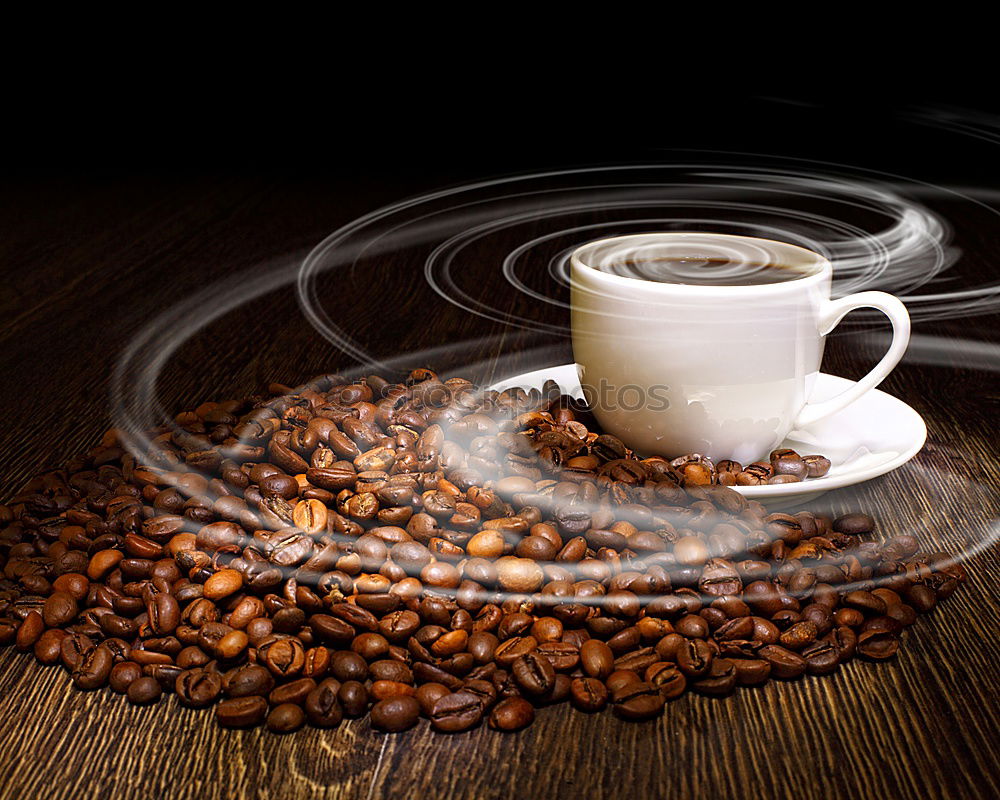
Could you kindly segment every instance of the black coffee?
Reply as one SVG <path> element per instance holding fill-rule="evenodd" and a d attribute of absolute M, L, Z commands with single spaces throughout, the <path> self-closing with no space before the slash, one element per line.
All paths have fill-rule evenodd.
<path fill-rule="evenodd" d="M 594 265 L 595 269 L 605 273 L 647 281 L 676 284 L 714 286 L 744 286 L 779 283 L 804 277 L 810 273 L 805 269 L 780 265 L 756 263 L 740 260 L 688 257 L 663 257 L 665 258 L 608 261 Z"/>

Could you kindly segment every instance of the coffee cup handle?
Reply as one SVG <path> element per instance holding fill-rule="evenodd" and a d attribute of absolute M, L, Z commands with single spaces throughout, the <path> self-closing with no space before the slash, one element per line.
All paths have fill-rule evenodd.
<path fill-rule="evenodd" d="M 792 426 L 797 429 L 810 425 L 841 410 L 881 383 L 901 359 L 909 342 L 910 330 L 910 320 L 906 307 L 898 298 L 883 292 L 869 291 L 851 295 L 841 299 L 826 302 L 821 311 L 819 325 L 821 335 L 826 335 L 851 311 L 862 308 L 874 308 L 883 312 L 890 320 L 893 330 L 893 338 L 885 355 L 867 375 L 850 388 L 832 398 L 821 402 L 807 403 Z"/>

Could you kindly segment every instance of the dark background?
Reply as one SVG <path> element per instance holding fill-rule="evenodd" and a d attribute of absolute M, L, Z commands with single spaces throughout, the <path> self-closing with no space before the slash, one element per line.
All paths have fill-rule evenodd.
<path fill-rule="evenodd" d="M 432 79 L 351 89 L 347 80 L 311 89 L 292 81 L 263 80 L 256 86 L 229 77 L 137 80 L 126 86 L 72 70 L 41 93 L 25 88 L 10 99 L 9 124 L 0 131 L 4 157 L 0 159 L 0 349 L 0 403 L 10 409 L 24 396 L 50 391 L 48 362 L 58 360 L 67 340 L 87 342 L 87 365 L 81 365 L 80 391 L 99 392 L 125 342 L 150 316 L 209 283 L 271 259 L 298 258 L 330 232 L 370 210 L 414 194 L 487 177 L 576 166 L 667 161 L 732 152 L 801 160 L 808 167 L 873 171 L 936 185 L 1000 187 L 1000 115 L 981 94 L 975 101 L 920 97 L 890 100 L 882 87 L 831 94 L 684 94 L 671 85 L 643 95 L 607 85 L 534 86 L 530 80 L 451 93 Z M 255 371 L 234 386 L 225 368 L 202 380 L 201 393 L 253 391 L 258 381 L 306 379 L 309 370 L 345 366 L 343 357 L 326 349 L 290 366 L 293 374 Z M 941 212 L 973 227 L 960 242 L 965 251 L 996 252 L 993 218 L 967 206 Z M 997 328 L 995 315 L 940 322 L 918 330 L 992 340 Z M 996 281 L 1000 268 L 988 257 L 962 271 L 966 286 Z M 166 246 L 182 260 L 186 269 L 166 269 L 149 254 Z M 406 339 L 421 318 L 410 316 L 400 326 L 400 351 L 416 346 Z M 474 336 L 504 334 L 498 327 L 470 318 Z M 276 330 L 302 325 L 293 308 L 274 323 Z M 97 258 L 85 248 L 96 242 L 113 247 Z M 266 298 L 245 313 L 266 313 Z M 442 313 L 457 321 L 463 312 L 447 307 Z M 394 325 L 391 305 L 385 302 L 386 325 Z M 355 305 L 367 287 L 353 284 Z M 355 307 L 361 326 L 373 324 Z M 863 353 L 874 359 L 878 344 Z"/>
<path fill-rule="evenodd" d="M 488 174 L 595 163 L 646 160 L 672 149 L 726 150 L 830 160 L 931 181 L 982 181 L 997 171 L 996 159 L 985 157 L 1000 130 L 1000 106 L 986 93 L 944 96 L 852 90 L 837 94 L 691 92 L 629 93 L 608 85 L 533 86 L 530 81 L 503 86 L 489 84 L 462 92 L 431 82 L 360 89 L 340 84 L 311 92 L 298 85 L 192 84 L 188 82 L 105 86 L 97 80 L 84 85 L 63 85 L 9 99 L 2 170 L 7 176 L 62 178 L 138 175 L 300 174 L 338 179 L 412 180 L 424 186 Z M 961 139 L 911 122 L 917 119 L 967 127 L 972 135 Z"/>

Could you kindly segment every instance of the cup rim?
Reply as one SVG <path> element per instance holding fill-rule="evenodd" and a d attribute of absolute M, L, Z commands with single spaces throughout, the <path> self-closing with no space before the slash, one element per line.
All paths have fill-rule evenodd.
<path fill-rule="evenodd" d="M 570 262 L 577 275 L 615 286 L 634 289 L 638 283 L 647 291 L 659 293 L 714 294 L 733 292 L 741 295 L 796 290 L 812 283 L 820 283 L 832 274 L 832 264 L 824 255 L 802 246 L 783 241 L 735 234 L 717 233 L 709 231 L 656 231 L 644 233 L 625 234 L 601 238 L 580 245 L 571 253 Z M 663 283 L 603 272 L 585 263 L 581 255 L 612 242 L 633 239 L 659 240 L 680 238 L 687 236 L 698 236 L 726 240 L 740 240 L 746 242 L 759 242 L 798 252 L 816 263 L 816 268 L 803 276 L 780 282 L 743 285 L 727 284 L 710 285 L 698 284 Z"/>

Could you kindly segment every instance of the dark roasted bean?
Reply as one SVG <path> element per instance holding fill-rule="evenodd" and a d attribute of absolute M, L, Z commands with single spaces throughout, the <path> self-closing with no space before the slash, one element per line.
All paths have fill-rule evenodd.
<path fill-rule="evenodd" d="M 267 699 L 256 695 L 225 699 L 215 707 L 216 720 L 224 727 L 243 728 L 256 726 L 263 721 L 268 710 Z"/>
<path fill-rule="evenodd" d="M 712 696 L 723 696 L 732 692 L 735 688 L 737 681 L 736 669 L 733 661 L 727 658 L 714 658 L 707 673 L 691 684 L 694 690 L 700 693 Z"/>
<path fill-rule="evenodd" d="M 648 683 L 640 681 L 633 681 L 611 692 L 612 709 L 616 715 L 628 720 L 643 720 L 652 718 L 661 714 L 664 708 L 665 700 L 658 688 Z"/>
<path fill-rule="evenodd" d="M 338 692 L 337 698 L 345 716 L 352 717 L 361 717 L 368 708 L 368 693 L 363 684 L 355 680 L 348 680 L 343 682 Z"/>
<path fill-rule="evenodd" d="M 140 677 L 129 683 L 126 693 L 130 702 L 137 705 L 146 705 L 156 703 L 160 698 L 162 694 L 162 690 L 160 685 L 153 677 Z"/>
<path fill-rule="evenodd" d="M 90 690 L 102 687 L 107 683 L 113 664 L 113 659 L 109 650 L 101 645 L 82 653 L 72 673 L 73 684 L 80 689 Z"/>
<path fill-rule="evenodd" d="M 517 731 L 526 727 L 534 721 L 535 713 L 534 707 L 521 697 L 510 697 L 503 700 L 494 707 L 489 715 L 489 726 L 494 729 L 507 732 Z"/>
<path fill-rule="evenodd" d="M 512 671 L 515 680 L 525 693 L 535 696 L 545 695 L 552 689 L 556 676 L 555 671 L 550 661 L 536 652 L 531 652 L 517 659 L 512 666 Z"/>
<path fill-rule="evenodd" d="M 608 695 L 607 689 L 602 681 L 595 677 L 573 678 L 570 691 L 573 705 L 581 711 L 594 712 L 603 710 L 607 703 Z"/>
<path fill-rule="evenodd" d="M 431 724 L 435 730 L 451 733 L 465 731 L 479 724 L 483 715 L 483 710 L 480 698 L 470 692 L 458 691 L 441 697 L 434 703 L 430 716 Z"/>
<path fill-rule="evenodd" d="M 417 700 L 411 696 L 396 696 L 378 701 L 370 710 L 371 723 L 374 728 L 389 732 L 397 732 L 406 730 L 413 727 L 419 719 L 420 713 L 420 706 Z"/>
<path fill-rule="evenodd" d="M 282 703 L 271 709 L 266 718 L 266 725 L 269 730 L 276 733 L 288 733 L 297 730 L 305 723 L 305 713 L 300 706 L 292 703 Z"/>
<path fill-rule="evenodd" d="M 180 702 L 184 705 L 194 708 L 201 708 L 212 704 L 218 697 L 222 690 L 222 676 L 217 672 L 211 671 L 200 668 L 195 668 L 181 673 L 177 678 L 175 684 L 175 691 Z"/>
<path fill-rule="evenodd" d="M 709 646 L 703 639 L 688 639 L 676 651 L 676 662 L 679 669 L 689 678 L 701 677 L 707 673 L 711 665 L 712 657 L 712 652 Z"/>
<path fill-rule="evenodd" d="M 799 677 L 806 671 L 807 663 L 801 656 L 779 645 L 766 645 L 758 651 L 759 656 L 770 664 L 770 676 L 782 679 L 793 679 Z"/>
<path fill-rule="evenodd" d="M 614 654 L 606 643 L 593 639 L 588 639 L 581 647 L 580 655 L 582 670 L 589 676 L 604 680 L 614 669 Z"/>
<path fill-rule="evenodd" d="M 338 694 L 341 687 L 340 682 L 331 678 L 323 681 L 307 694 L 304 704 L 304 708 L 310 723 L 318 727 L 334 727 L 340 723 L 343 717 L 343 712 L 338 699 Z"/>
<path fill-rule="evenodd" d="M 682 695 L 687 686 L 687 680 L 683 672 L 673 664 L 666 662 L 657 662 L 647 668 L 644 676 L 646 681 L 657 688 L 666 700 L 673 700 Z"/>

